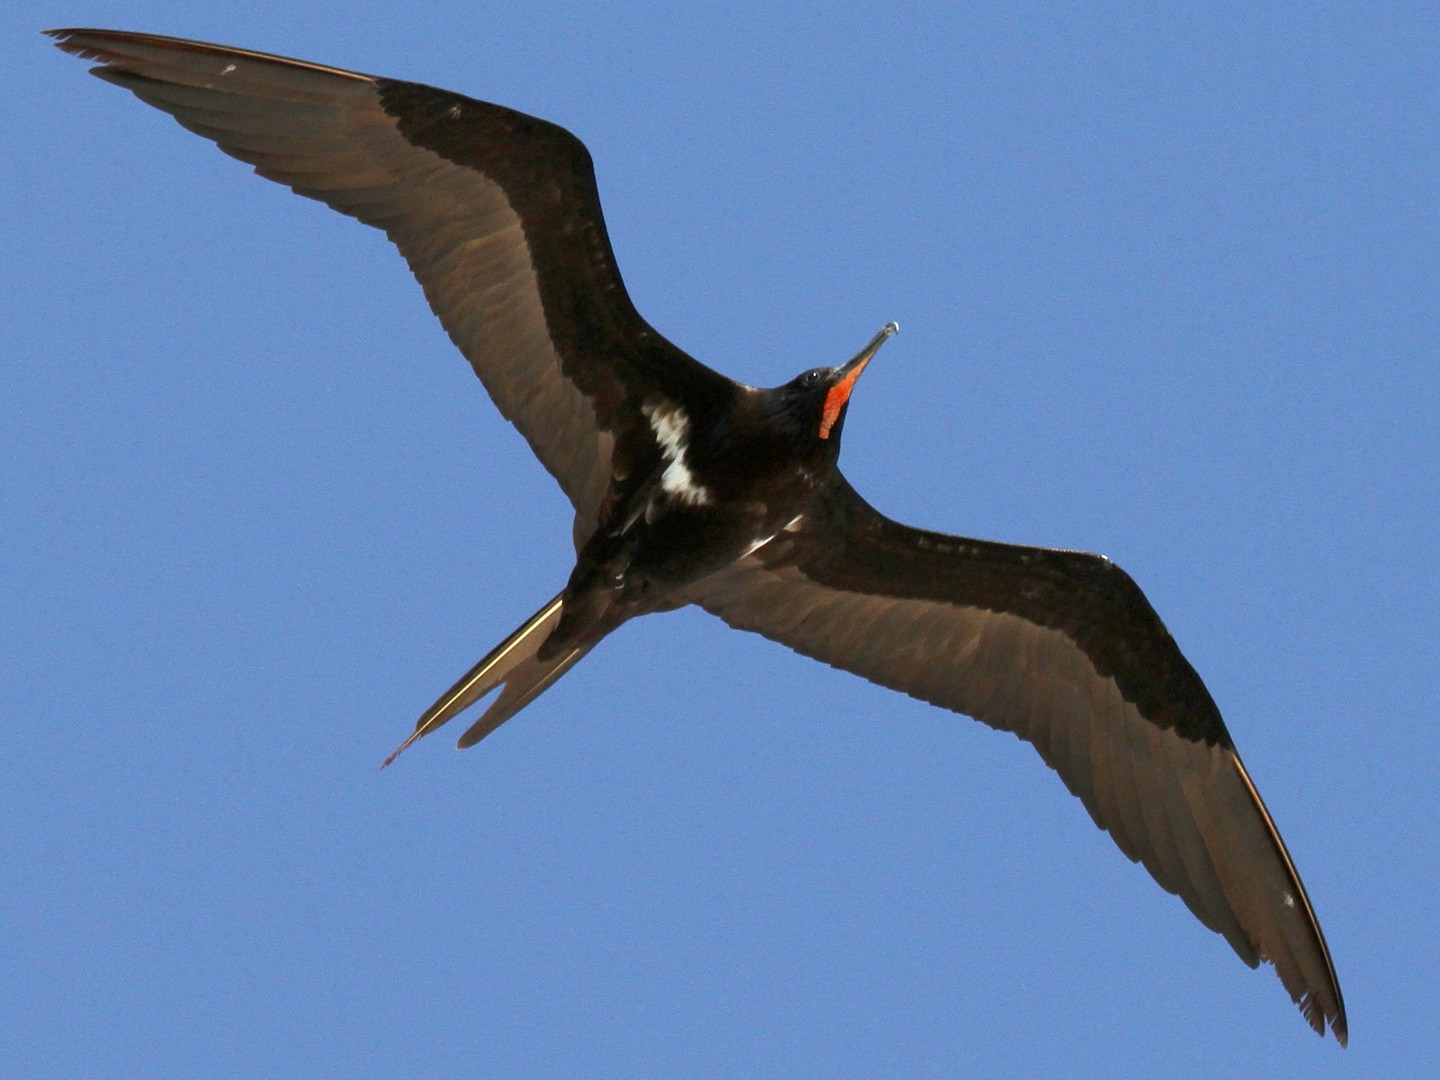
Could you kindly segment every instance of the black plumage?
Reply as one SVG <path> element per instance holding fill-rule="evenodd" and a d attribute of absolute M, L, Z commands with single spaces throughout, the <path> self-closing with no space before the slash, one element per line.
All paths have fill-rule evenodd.
<path fill-rule="evenodd" d="M 807 655 L 1029 739 L 1130 859 L 1138 860 L 1249 964 L 1268 959 L 1313 1028 L 1346 1040 L 1345 1011 L 1328 950 L 1300 879 L 1206 688 L 1132 579 L 1109 561 L 1091 554 L 1008 545 L 917 530 L 883 518 L 849 486 L 837 464 L 847 402 L 857 377 L 894 327 L 888 325 L 848 365 L 811 370 L 775 390 L 742 387 L 688 356 L 648 326 L 627 297 L 605 229 L 589 154 L 576 138 L 549 122 L 430 87 L 213 45 L 121 31 L 52 30 L 61 49 L 99 62 L 95 74 L 136 94 L 267 177 L 386 232 L 408 262 L 447 332 L 574 505 L 575 568 L 565 587 L 423 714 L 407 744 L 498 689 L 496 699 L 459 741 L 469 746 L 520 710 L 627 618 L 692 603 Z"/>

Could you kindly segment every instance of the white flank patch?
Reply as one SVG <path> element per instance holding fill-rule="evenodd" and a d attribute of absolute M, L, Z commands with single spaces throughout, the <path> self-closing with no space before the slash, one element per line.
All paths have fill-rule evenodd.
<path fill-rule="evenodd" d="M 756 540 L 749 544 L 744 551 L 740 554 L 739 559 L 745 558 L 774 539 L 774 534 Z"/>
<path fill-rule="evenodd" d="M 668 494 L 684 503 L 692 505 L 707 505 L 713 500 L 710 491 L 696 480 L 685 460 L 690 419 L 681 406 L 664 403 L 653 406 L 647 406 L 644 410 L 655 433 L 666 467 L 661 477 L 661 487 Z"/>
<path fill-rule="evenodd" d="M 775 533 L 752 542 L 741 554 L 739 558 L 743 559 L 771 541 L 781 532 L 791 532 L 797 530 L 801 521 L 803 514 L 794 517 Z"/>

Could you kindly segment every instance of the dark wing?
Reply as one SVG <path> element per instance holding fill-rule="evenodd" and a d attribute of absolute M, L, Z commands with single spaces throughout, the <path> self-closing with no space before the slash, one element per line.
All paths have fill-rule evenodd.
<path fill-rule="evenodd" d="M 624 290 L 604 225 L 590 156 L 580 141 L 557 125 L 435 88 L 215 45 L 127 32 L 68 29 L 49 32 L 64 51 L 102 63 L 93 73 L 134 93 L 267 177 L 386 232 L 408 262 L 449 335 L 473 366 L 500 410 L 519 429 L 575 506 L 577 543 L 589 534 L 615 468 L 624 472 L 632 454 L 654 443 L 639 407 L 656 392 L 682 401 L 693 392 L 723 397 L 734 384 L 669 344 L 638 315 Z"/>
<path fill-rule="evenodd" d="M 1236 752 L 1210 695 L 1132 579 L 1108 560 L 1091 554 L 1005 545 L 924 532 L 895 523 L 871 509 L 838 474 L 802 519 L 736 565 L 704 583 L 692 599 L 736 628 L 757 632 L 817 659 L 1030 740 L 1130 859 L 1142 862 L 1164 889 L 1179 894 L 1202 923 L 1223 935 L 1247 964 L 1268 959 L 1314 1029 L 1323 1033 L 1326 1021 L 1342 1044 L 1347 1032 L 1342 998 L 1323 935 L 1284 844 Z"/>

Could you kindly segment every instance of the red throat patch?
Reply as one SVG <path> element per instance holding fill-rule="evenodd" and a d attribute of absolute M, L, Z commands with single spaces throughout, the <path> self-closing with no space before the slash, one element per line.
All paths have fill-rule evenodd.
<path fill-rule="evenodd" d="M 831 430 L 838 419 L 841 411 L 851 396 L 855 383 L 869 362 L 869 357 L 828 391 L 824 402 L 821 422 L 818 433 L 820 439 L 828 439 Z"/>

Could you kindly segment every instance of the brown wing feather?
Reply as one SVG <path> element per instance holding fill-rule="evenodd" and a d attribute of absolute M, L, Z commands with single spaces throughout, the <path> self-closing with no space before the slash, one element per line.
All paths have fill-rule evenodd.
<path fill-rule="evenodd" d="M 626 448 L 650 440 L 639 409 L 647 391 L 682 397 L 698 388 L 726 394 L 734 384 L 672 346 L 637 314 L 624 289 L 605 230 L 589 154 L 579 140 L 560 127 L 506 108 L 430 87 L 204 43 L 125 32 L 71 29 L 50 32 L 61 49 L 101 63 L 94 73 L 135 93 L 266 177 L 386 232 L 410 264 L 436 314 L 506 417 L 516 425 L 576 507 L 576 543 L 589 535 L 615 468 L 624 472 Z"/>
<path fill-rule="evenodd" d="M 1242 764 L 1209 694 L 1137 587 L 1123 572 L 1099 556 L 983 542 L 910 529 L 878 515 L 839 478 L 796 525 L 701 587 L 694 600 L 735 627 L 760 633 L 809 656 L 1030 740 L 1127 856 L 1143 863 L 1164 889 L 1179 894 L 1202 923 L 1223 935 L 1245 962 L 1272 961 L 1285 987 L 1317 1032 L 1328 1025 L 1342 1043 L 1347 1036 L 1343 1002 L 1323 935 L 1282 840 Z"/>

